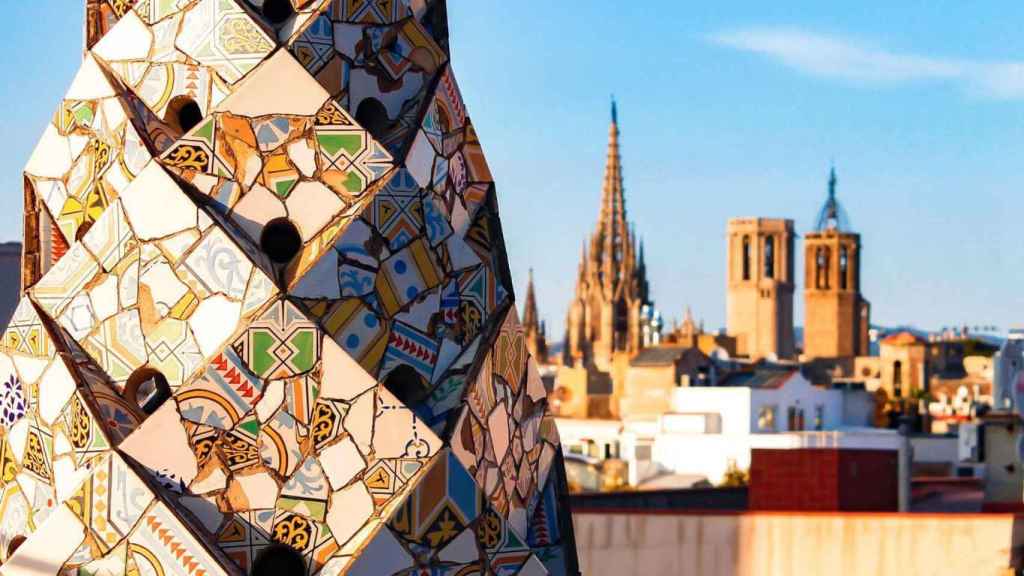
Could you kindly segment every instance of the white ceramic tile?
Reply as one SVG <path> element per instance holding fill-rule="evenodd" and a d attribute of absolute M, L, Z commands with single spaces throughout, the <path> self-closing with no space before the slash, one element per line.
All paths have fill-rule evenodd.
<path fill-rule="evenodd" d="M 361 395 L 353 402 L 349 411 L 344 418 L 344 429 L 348 431 L 362 454 L 369 454 L 373 444 L 373 428 L 376 405 L 376 393 L 371 390 Z"/>
<path fill-rule="evenodd" d="M 64 310 L 59 318 L 59 322 L 75 340 L 81 340 L 95 327 L 96 322 L 88 292 L 79 292 L 71 301 Z"/>
<path fill-rule="evenodd" d="M 111 129 L 115 129 L 120 126 L 128 118 L 122 104 L 118 98 L 111 98 L 102 100 L 101 107 L 105 120 Z M 133 127 L 128 129 L 134 132 Z"/>
<path fill-rule="evenodd" d="M 62 178 L 71 170 L 73 158 L 68 140 L 59 134 L 56 127 L 49 123 L 31 156 L 25 169 L 26 173 L 42 178 L 53 178 L 58 179 Z"/>
<path fill-rule="evenodd" d="M 324 335 L 322 342 L 322 378 L 320 396 L 326 398 L 347 401 L 351 401 L 362 394 L 376 387 L 377 381 L 334 341 L 330 335 Z"/>
<path fill-rule="evenodd" d="M 441 448 L 441 442 L 424 423 L 416 421 L 415 415 L 386 389 L 381 389 L 379 403 L 383 408 L 379 410 L 374 425 L 373 445 L 376 457 L 380 459 L 417 456 L 421 457 L 433 454 Z M 412 443 L 418 439 L 420 445 L 414 448 Z"/>
<path fill-rule="evenodd" d="M 441 550 L 438 552 L 438 559 L 444 562 L 448 562 L 460 564 L 466 564 L 479 561 L 480 557 L 480 553 L 477 547 L 476 531 L 472 528 L 467 528 Z"/>
<path fill-rule="evenodd" d="M 29 418 L 22 418 L 7 430 L 7 439 L 14 456 L 17 461 L 21 463 L 24 454 L 29 428 Z"/>
<path fill-rule="evenodd" d="M 363 26 L 356 24 L 352 24 L 341 22 L 334 24 L 333 31 L 335 50 L 340 53 L 354 59 L 356 56 L 356 46 L 364 39 L 363 30 Z"/>
<path fill-rule="evenodd" d="M 373 500 L 366 487 L 362 482 L 358 482 L 342 490 L 335 492 L 331 495 L 331 504 L 326 520 L 332 534 L 339 545 L 343 545 L 351 539 L 371 516 L 374 512 Z"/>
<path fill-rule="evenodd" d="M 428 188 L 431 183 L 432 169 L 435 152 L 428 139 L 422 130 L 418 130 L 406 161 L 407 168 L 420 187 L 424 188 Z"/>
<path fill-rule="evenodd" d="M 94 286 L 89 292 L 93 313 L 95 314 L 97 321 L 101 322 L 114 315 L 118 312 L 118 277 L 112 274 L 106 276 L 102 281 Z"/>
<path fill-rule="evenodd" d="M 275 508 L 278 496 L 279 486 L 269 474 L 263 471 L 246 475 L 236 474 L 232 476 L 232 485 L 228 490 L 228 496 L 234 510 L 239 511 Z"/>
<path fill-rule="evenodd" d="M 49 359 L 25 356 L 18 354 L 14 354 L 12 359 L 21 378 L 24 384 L 29 384 L 37 381 L 49 363 Z"/>
<path fill-rule="evenodd" d="M 254 242 L 259 242 L 264 225 L 273 219 L 287 216 L 287 211 L 275 195 L 268 189 L 260 185 L 255 185 L 245 194 L 241 198 L 233 209 L 233 219 Z"/>
<path fill-rule="evenodd" d="M 34 534 L 18 548 L 17 552 L 0 567 L 0 573 L 4 576 L 56 576 L 63 564 L 78 548 L 85 539 L 86 529 L 76 515 L 66 506 L 61 505 L 54 510 Z"/>
<path fill-rule="evenodd" d="M 536 555 L 531 554 L 530 558 L 527 561 L 520 569 L 516 576 L 548 576 L 549 574 L 542 562 L 538 559 Z"/>
<path fill-rule="evenodd" d="M 215 491 L 224 489 L 227 485 L 228 477 L 221 466 L 210 466 L 208 469 L 204 467 L 205 476 L 201 473 L 197 478 L 189 487 L 189 491 L 195 494 L 204 494 Z"/>
<path fill-rule="evenodd" d="M 93 53 L 105 61 L 126 60 L 145 60 L 149 55 L 153 42 L 153 37 L 151 32 L 134 11 L 129 10 L 104 36 L 92 49 Z"/>
<path fill-rule="evenodd" d="M 232 301 L 217 293 L 201 302 L 189 320 L 189 324 L 191 328 L 201 352 L 205 357 L 209 357 L 216 353 L 227 339 L 232 335 L 238 322 L 241 309 L 241 303 Z"/>
<path fill-rule="evenodd" d="M 160 165 L 155 162 L 150 162 L 120 197 L 127 217 L 139 240 L 148 240 L 160 238 L 197 226 L 198 210 Z"/>
<path fill-rule="evenodd" d="M 347 576 L 380 576 L 384 574 L 394 574 L 414 566 L 414 560 L 399 542 L 391 531 L 385 528 L 379 531 L 376 535 L 361 553 L 347 573 Z"/>
<path fill-rule="evenodd" d="M 334 250 L 327 250 L 325 254 L 315 263 L 313 267 L 305 273 L 297 284 L 288 293 L 297 298 L 322 299 L 335 300 L 341 298 L 341 290 L 339 282 L 338 256 Z"/>
<path fill-rule="evenodd" d="M 158 242 L 158 244 L 172 266 L 177 265 L 183 255 L 200 239 L 199 231 L 190 229 L 179 233 Z"/>
<path fill-rule="evenodd" d="M 169 472 L 188 485 L 194 480 L 198 472 L 196 457 L 192 450 L 175 402 L 167 401 L 120 444 L 120 450 L 150 470 L 156 472 Z M 154 450 L 153 446 L 159 446 L 160 450 Z"/>
<path fill-rule="evenodd" d="M 293 189 L 286 202 L 289 216 L 299 229 L 301 235 L 304 242 L 309 241 L 327 224 L 339 215 L 344 205 L 340 198 L 325 185 L 315 181 L 301 182 Z"/>
<path fill-rule="evenodd" d="M 525 508 L 512 506 L 507 514 L 507 520 L 510 528 L 521 538 L 525 540 L 527 535 L 528 525 L 528 518 Z"/>
<path fill-rule="evenodd" d="M 91 471 L 85 466 L 77 468 L 72 454 L 55 458 L 52 466 L 57 502 L 63 502 L 70 498 L 79 487 L 84 480 L 89 476 Z"/>
<path fill-rule="evenodd" d="M 329 96 L 323 88 L 291 55 L 287 50 L 278 50 L 275 54 L 266 60 L 237 86 L 234 92 L 219 105 L 217 110 L 249 117 L 255 117 L 269 115 L 290 115 L 313 116 L 325 104 Z"/>
<path fill-rule="evenodd" d="M 303 176 L 308 178 L 313 177 L 317 169 L 316 158 L 316 152 L 309 142 L 306 138 L 301 138 L 287 145 L 287 152 L 290 159 Z"/>
<path fill-rule="evenodd" d="M 257 404 L 255 408 L 258 419 L 261 423 L 265 423 L 271 418 L 281 405 L 285 398 L 284 381 L 280 380 L 275 380 L 268 383 L 264 388 L 263 395 Z"/>
<path fill-rule="evenodd" d="M 146 287 L 151 301 L 160 317 L 165 317 L 176 304 L 189 292 L 189 288 L 181 281 L 165 260 L 161 259 L 145 268 L 139 279 L 140 285 Z"/>
<path fill-rule="evenodd" d="M 328 560 L 321 569 L 318 576 L 343 576 L 346 572 L 347 567 L 351 564 L 354 558 L 351 556 L 335 556 Z"/>
<path fill-rule="evenodd" d="M 347 437 L 339 443 L 324 449 L 319 456 L 319 460 L 332 489 L 339 490 L 349 483 L 354 477 L 366 467 L 366 463 L 351 437 Z"/>
<path fill-rule="evenodd" d="M 465 242 L 461 234 L 452 234 L 447 238 L 446 243 L 448 248 L 453 271 L 461 270 L 481 264 L 481 262 L 475 251 Z"/>
<path fill-rule="evenodd" d="M 53 451 L 55 457 L 68 454 L 72 454 L 74 450 L 63 429 L 59 428 L 54 430 L 54 438 Z"/>
<path fill-rule="evenodd" d="M 78 72 L 65 96 L 66 100 L 93 100 L 115 96 L 116 94 L 107 77 L 91 54 L 87 53 Z"/>
<path fill-rule="evenodd" d="M 39 416 L 47 424 L 52 425 L 60 415 L 61 411 L 70 399 L 76 388 L 76 382 L 62 359 L 57 358 L 50 366 L 43 375 L 39 383 Z"/>

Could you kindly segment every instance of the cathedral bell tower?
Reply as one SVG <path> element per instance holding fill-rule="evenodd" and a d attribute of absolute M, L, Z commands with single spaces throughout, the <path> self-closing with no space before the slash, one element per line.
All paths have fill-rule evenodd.
<path fill-rule="evenodd" d="M 728 333 L 737 338 L 737 352 L 755 359 L 769 357 L 787 359 L 794 357 L 793 303 L 794 285 L 794 227 L 792 219 L 738 218 L 728 221 L 727 326 Z"/>
<path fill-rule="evenodd" d="M 804 355 L 808 358 L 849 358 L 867 353 L 870 306 L 860 293 L 860 276 L 861 248 L 860 235 L 851 231 L 845 212 L 836 198 L 836 176 L 833 168 L 829 181 L 828 197 L 818 216 L 815 230 L 805 235 L 805 310 Z"/>

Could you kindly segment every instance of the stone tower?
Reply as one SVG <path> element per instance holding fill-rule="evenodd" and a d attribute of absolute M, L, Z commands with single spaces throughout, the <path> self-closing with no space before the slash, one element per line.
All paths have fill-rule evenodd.
<path fill-rule="evenodd" d="M 548 409 L 546 390 L 517 317 L 492 176 L 450 65 L 445 0 L 88 0 L 87 49 L 81 67 L 25 167 L 25 290 L 0 345 L 0 574 L 256 575 L 578 574 L 557 430 Z"/>
<path fill-rule="evenodd" d="M 548 360 L 548 351 L 546 337 L 546 327 L 544 322 L 539 319 L 538 309 L 536 300 L 533 270 L 531 268 L 524 302 L 523 325 L 527 348 L 533 357 L 541 364 L 546 364 Z"/>
<path fill-rule="evenodd" d="M 599 218 L 596 229 L 584 246 L 579 267 L 575 296 L 568 312 L 565 363 L 571 365 L 592 365 L 607 372 L 616 353 L 634 354 L 643 346 L 642 306 L 651 304 L 642 248 L 637 246 L 636 237 L 627 219 L 619 143 L 619 131 L 617 109 L 613 101 L 607 158 Z"/>
<path fill-rule="evenodd" d="M 860 235 L 850 231 L 847 217 L 836 196 L 836 178 L 834 168 L 830 175 L 827 199 L 819 214 L 814 231 L 804 237 L 805 287 L 804 355 L 808 358 L 849 358 L 867 354 L 870 306 L 860 293 L 860 276 L 861 250 Z"/>
<path fill-rule="evenodd" d="M 727 229 L 728 272 L 727 277 L 727 331 L 737 338 L 737 353 L 755 358 L 774 356 L 783 359 L 793 358 L 794 353 L 793 306 L 794 284 L 794 228 L 792 220 L 757 218 L 730 219 Z"/>

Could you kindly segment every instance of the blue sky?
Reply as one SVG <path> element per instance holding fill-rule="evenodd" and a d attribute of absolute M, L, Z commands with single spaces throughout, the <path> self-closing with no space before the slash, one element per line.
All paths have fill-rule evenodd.
<path fill-rule="evenodd" d="M 581 243 L 596 221 L 606 145 L 610 93 L 618 98 L 628 213 L 646 242 L 653 294 L 666 318 L 679 317 L 687 304 L 713 328 L 724 323 L 724 232 L 726 219 L 736 216 L 790 217 L 800 233 L 808 230 L 825 195 L 828 167 L 834 158 L 839 176 L 839 196 L 864 243 L 863 292 L 872 303 L 874 323 L 906 323 L 932 329 L 954 324 L 1020 325 L 1024 304 L 1020 200 L 1024 174 L 1024 39 L 1018 34 L 1024 6 L 1014 2 L 967 3 L 950 1 L 860 2 L 843 6 L 818 2 L 644 2 L 641 8 L 607 0 L 581 2 L 448 0 L 454 68 L 497 181 L 504 229 L 516 285 L 522 293 L 529 267 L 535 268 L 541 313 L 559 338 L 573 287 Z M 0 99 L 7 111 L 7 146 L 0 162 L 2 240 L 20 237 L 21 169 L 79 63 L 82 8 L 76 0 L 39 0 L 8 5 Z M 797 298 L 797 322 L 802 316 L 802 300 Z"/>

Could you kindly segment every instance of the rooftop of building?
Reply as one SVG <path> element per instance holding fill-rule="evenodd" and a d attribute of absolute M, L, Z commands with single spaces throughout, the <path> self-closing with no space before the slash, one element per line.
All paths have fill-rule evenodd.
<path fill-rule="evenodd" d="M 723 387 L 746 387 L 760 389 L 778 389 L 785 385 L 792 377 L 799 373 L 798 369 L 787 367 L 759 367 L 752 370 L 746 370 L 730 373 L 720 380 L 718 386 Z"/>
<path fill-rule="evenodd" d="M 663 345 L 661 346 L 645 348 L 630 360 L 630 365 L 638 367 L 651 366 L 663 366 L 672 365 L 686 355 L 691 350 L 695 350 L 698 354 L 700 350 L 686 346 Z"/>
<path fill-rule="evenodd" d="M 885 345 L 896 346 L 905 346 L 926 343 L 925 339 L 918 336 L 909 331 L 904 330 L 887 336 L 881 340 L 881 343 Z"/>

